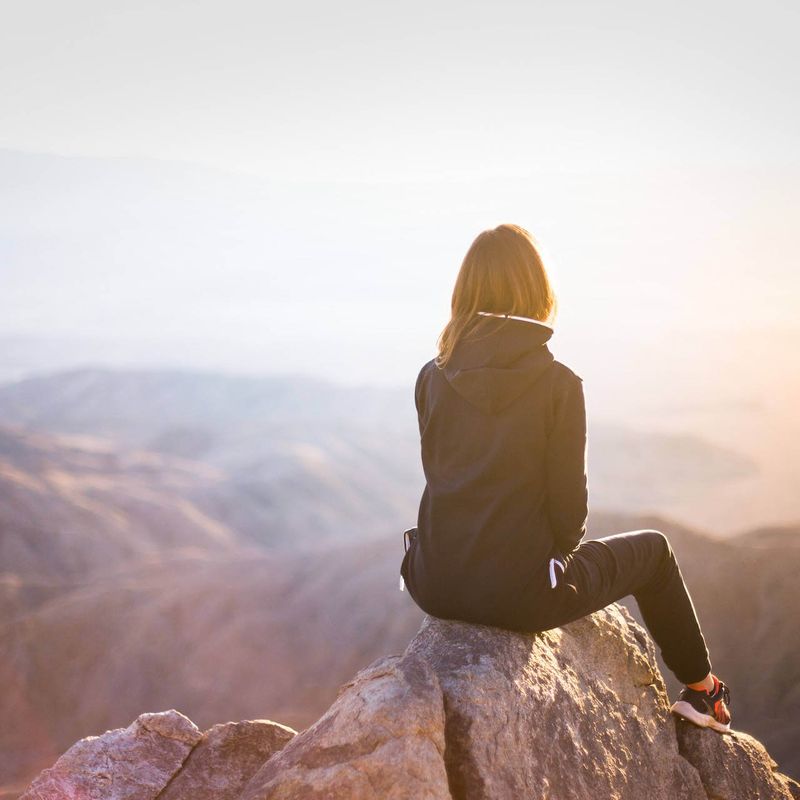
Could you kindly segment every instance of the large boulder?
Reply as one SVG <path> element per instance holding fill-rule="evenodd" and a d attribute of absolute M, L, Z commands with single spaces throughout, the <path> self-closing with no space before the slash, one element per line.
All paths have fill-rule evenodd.
<path fill-rule="evenodd" d="M 687 752 L 681 752 L 662 676 L 657 669 L 653 642 L 622 605 L 616 604 L 560 628 L 537 634 L 526 634 L 426 616 L 420 630 L 402 655 L 379 659 L 342 687 L 334 704 L 316 723 L 300 733 L 253 777 L 240 800 L 307 800 L 329 798 L 455 798 L 459 800 L 516 800 L 523 797 L 556 800 L 594 800 L 601 798 L 664 800 L 702 800 L 713 798 L 791 798 L 798 785 L 776 771 L 777 764 L 744 733 L 723 737 L 706 728 L 682 739 Z"/>
<path fill-rule="evenodd" d="M 413 798 L 421 800 L 443 800 L 451 798 L 445 761 L 446 739 L 446 717 L 442 690 L 433 667 L 424 657 L 411 653 L 404 657 L 392 656 L 379 659 L 342 686 L 335 702 L 319 720 L 288 743 L 284 750 L 268 761 L 249 783 L 240 800 L 255 800 L 259 798 L 340 798 L 350 800 Z"/>

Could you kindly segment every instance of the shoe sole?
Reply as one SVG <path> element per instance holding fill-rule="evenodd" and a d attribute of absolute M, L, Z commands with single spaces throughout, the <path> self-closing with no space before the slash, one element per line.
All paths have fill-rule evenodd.
<path fill-rule="evenodd" d="M 710 715 L 701 713 L 696 709 L 687 701 L 677 701 L 669 708 L 672 712 L 686 719 L 699 727 L 708 727 L 720 733 L 732 733 L 730 723 L 724 724 L 715 719 Z"/>

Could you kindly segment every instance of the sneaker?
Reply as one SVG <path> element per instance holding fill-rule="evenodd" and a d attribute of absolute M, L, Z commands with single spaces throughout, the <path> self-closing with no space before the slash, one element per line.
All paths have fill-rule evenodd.
<path fill-rule="evenodd" d="M 686 685 L 682 690 L 677 701 L 669 709 L 674 713 L 701 727 L 709 727 L 719 732 L 724 733 L 731 731 L 730 723 L 731 717 L 728 707 L 730 700 L 730 691 L 728 687 L 713 674 L 714 688 L 711 692 L 704 690 L 694 690 Z"/>

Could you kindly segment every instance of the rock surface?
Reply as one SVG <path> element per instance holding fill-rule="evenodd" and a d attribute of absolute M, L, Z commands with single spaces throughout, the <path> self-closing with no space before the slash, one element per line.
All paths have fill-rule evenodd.
<path fill-rule="evenodd" d="M 382 656 L 340 686 L 335 701 L 322 717 L 300 733 L 268 721 L 221 724 L 202 734 L 188 719 L 174 710 L 141 717 L 129 727 L 79 741 L 31 785 L 23 800 L 80 798 L 266 800 L 404 799 L 515 800 L 522 797 L 555 800 L 707 800 L 789 800 L 800 797 L 800 786 L 781 772 L 760 743 L 744 732 L 723 736 L 707 729 L 700 729 L 673 717 L 650 637 L 623 606 L 616 603 L 597 613 L 545 633 L 527 634 L 425 616 L 421 627 L 402 655 Z"/>
<path fill-rule="evenodd" d="M 178 708 L 204 730 L 217 722 L 269 716 L 299 730 L 312 724 L 333 702 L 338 685 L 384 654 L 402 652 L 424 617 L 405 592 L 397 592 L 403 514 L 392 513 L 386 502 L 415 484 L 399 465 L 400 449 L 386 440 L 382 422 L 375 451 L 332 429 L 319 441 L 307 441 L 308 426 L 289 427 L 277 438 L 271 429 L 229 438 L 232 451 L 213 435 L 202 461 L 174 455 L 192 456 L 192 432 L 161 432 L 159 454 L 129 448 L 156 435 L 164 413 L 184 408 L 180 397 L 207 409 L 205 382 L 173 383 L 88 373 L 60 382 L 30 385 L 11 405 L 21 415 L 44 404 L 29 422 L 44 426 L 69 410 L 68 436 L 12 428 L 0 421 L 0 718 L 14 723 L 0 726 L 0 787 L 24 784 L 80 738 L 126 725 L 144 710 Z M 800 780 L 800 672 L 800 580 L 800 548 L 791 546 L 796 529 L 774 529 L 754 547 L 747 536 L 721 543 L 717 526 L 708 527 L 712 537 L 662 518 L 591 512 L 589 530 L 596 536 L 643 528 L 663 529 L 674 546 L 707 639 L 715 670 L 733 688 L 739 724 L 763 742 L 785 770 Z M 105 421 L 123 424 L 129 412 L 149 431 L 145 437 L 125 444 L 100 441 Z M 213 382 L 220 402 L 235 393 L 227 381 Z M 298 546 L 318 536 L 337 540 L 312 549 Z M 229 458 L 245 467 L 242 480 L 228 474 Z M 142 414 L 142 403 L 157 398 L 158 415 Z M 336 499 L 320 493 L 319 480 L 338 491 Z M 347 510 L 355 503 L 355 515 L 373 522 L 355 525 Z M 287 384 L 287 410 L 296 398 Z M 367 483 L 355 491 L 354 474 Z M 664 672 L 672 696 L 678 688 Z M 630 496 L 644 497 L 639 484 Z M 635 601 L 624 600 L 636 617 Z"/>
<path fill-rule="evenodd" d="M 171 777 L 180 767 L 202 735 L 195 724 L 177 711 L 171 710 L 166 712 L 143 714 L 127 728 L 108 731 L 101 736 L 87 737 L 77 742 L 52 766 L 41 773 L 22 796 L 23 800 L 51 800 L 72 798 L 84 800 L 150 800 L 158 795 Z"/>
<path fill-rule="evenodd" d="M 164 712 L 142 714 L 130 726 L 79 740 L 51 767 L 43 771 L 31 784 L 19 800 L 180 800 L 233 800 L 258 768 L 297 733 L 291 729 L 268 720 L 249 721 L 216 725 L 203 734 L 192 721 L 178 711 L 172 709 Z"/>
<path fill-rule="evenodd" d="M 297 733 L 293 729 L 267 720 L 257 720 L 216 724 L 204 733 L 203 737 L 187 758 L 182 767 L 159 796 L 159 800 L 235 800 L 254 773 L 276 752 L 285 746 Z"/>
<path fill-rule="evenodd" d="M 706 731 L 682 720 L 677 720 L 676 725 L 680 753 L 698 770 L 708 797 L 714 800 L 739 800 L 743 798 L 788 798 L 800 798 L 800 784 L 777 772 L 778 765 L 769 755 L 761 743 L 748 734 L 737 731 L 730 736 L 709 736 Z"/>
<path fill-rule="evenodd" d="M 435 671 L 423 657 L 411 654 L 404 657 L 390 656 L 379 660 L 357 674 L 352 681 L 342 686 L 334 704 L 318 721 L 301 733 L 255 775 L 242 796 L 242 800 L 262 798 L 347 798 L 351 800 L 415 798 L 437 800 L 451 797 L 444 759 L 446 718 L 441 688 Z"/>
<path fill-rule="evenodd" d="M 342 797 L 553 798 L 680 798 L 706 800 L 699 774 L 680 754 L 662 680 L 655 666 L 652 642 L 622 607 L 616 605 L 564 627 L 536 635 L 427 617 L 403 655 L 389 658 L 361 672 L 343 690 L 327 714 L 297 737 L 254 776 L 241 800 Z M 405 758 L 386 758 L 382 752 L 398 745 L 401 741 Z M 440 759 L 424 759 L 415 754 L 436 750 Z M 414 712 L 397 698 L 413 697 Z"/>

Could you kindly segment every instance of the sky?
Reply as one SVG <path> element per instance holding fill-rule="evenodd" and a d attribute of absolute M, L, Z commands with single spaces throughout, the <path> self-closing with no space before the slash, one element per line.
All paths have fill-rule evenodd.
<path fill-rule="evenodd" d="M 730 3 L 459 2 L 357 3 L 185 2 L 6 2 L 0 36 L 3 146 L 70 154 L 151 156 L 202 162 L 289 179 L 401 180 L 521 175 L 556 165 L 567 170 L 796 164 L 798 127 L 796 39 L 800 9 L 789 2 Z"/>
<path fill-rule="evenodd" d="M 708 507 L 708 524 L 797 519 L 796 488 L 800 475 L 800 341 L 796 239 L 800 208 L 800 49 L 800 5 L 786 2 L 439 2 L 371 3 L 70 0 L 0 1 L 0 382 L 47 371 L 85 366 L 190 368 L 254 374 L 304 373 L 346 384 L 394 385 L 410 392 L 420 366 L 434 356 L 460 262 L 478 232 L 506 221 L 520 224 L 536 236 L 560 302 L 551 351 L 583 378 L 590 424 L 603 420 L 643 430 L 692 435 L 754 458 L 760 473 L 752 485 L 731 484 L 728 501 Z"/>
<path fill-rule="evenodd" d="M 599 370 L 611 347 L 664 351 L 687 330 L 780 331 L 796 327 L 797 265 L 792 248 L 798 213 L 798 5 L 785 3 L 452 3 L 100 2 L 4 2 L 0 36 L 0 286 L 4 299 L 0 335 L 15 343 L 14 370 L 72 360 L 175 363 L 231 369 L 300 369 L 346 381 L 407 382 L 433 353 L 434 341 L 446 321 L 453 282 L 464 253 L 477 233 L 502 222 L 520 223 L 538 237 L 560 296 L 557 343 L 579 369 Z"/>

